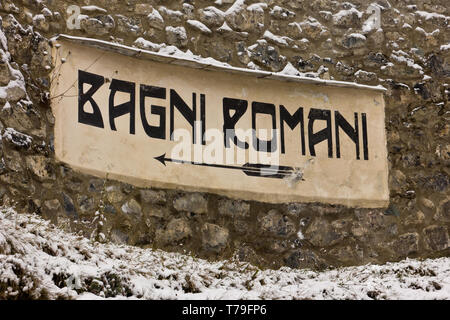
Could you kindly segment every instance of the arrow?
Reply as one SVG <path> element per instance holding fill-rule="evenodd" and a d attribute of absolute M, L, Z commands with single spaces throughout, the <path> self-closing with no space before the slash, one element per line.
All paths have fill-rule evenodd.
<path fill-rule="evenodd" d="M 287 177 L 295 172 L 295 168 L 287 166 L 274 166 L 262 164 L 253 164 L 247 163 L 242 166 L 234 166 L 219 164 L 212 164 L 195 162 L 176 159 L 167 158 L 165 153 L 160 156 L 154 158 L 165 166 L 166 166 L 166 162 L 172 162 L 177 163 L 211 167 L 229 169 L 235 170 L 239 170 L 243 171 L 246 175 L 258 177 L 277 178 L 281 179 Z"/>

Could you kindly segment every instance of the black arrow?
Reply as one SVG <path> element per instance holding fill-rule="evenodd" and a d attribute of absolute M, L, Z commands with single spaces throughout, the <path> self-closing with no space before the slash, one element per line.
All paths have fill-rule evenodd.
<path fill-rule="evenodd" d="M 258 177 L 277 178 L 281 179 L 294 173 L 295 168 L 287 166 L 279 166 L 275 167 L 270 165 L 260 164 L 253 164 L 247 163 L 242 166 L 232 166 L 220 164 L 212 164 L 196 162 L 182 160 L 176 159 L 167 158 L 165 153 L 160 156 L 154 158 L 166 166 L 166 162 L 172 162 L 186 164 L 219 168 L 239 170 L 243 171 L 246 175 Z"/>

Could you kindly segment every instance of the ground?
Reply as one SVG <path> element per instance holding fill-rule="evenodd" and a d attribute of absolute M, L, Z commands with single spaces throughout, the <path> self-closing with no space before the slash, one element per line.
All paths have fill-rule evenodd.
<path fill-rule="evenodd" d="M 384 265 L 368 265 L 327 270 L 321 272 L 283 268 L 276 270 L 261 270 L 254 266 L 234 260 L 210 262 L 185 254 L 169 253 L 162 251 L 115 244 L 102 244 L 57 228 L 36 214 L 17 214 L 12 208 L 1 208 L 0 213 L 0 299 L 54 299 L 58 298 L 75 299 L 300 299 L 450 299 L 450 257 L 422 260 L 407 259 L 397 263 L 388 263 Z"/>

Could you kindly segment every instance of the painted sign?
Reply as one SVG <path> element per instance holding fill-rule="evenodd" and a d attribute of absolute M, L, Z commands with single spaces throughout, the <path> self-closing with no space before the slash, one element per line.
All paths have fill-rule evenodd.
<path fill-rule="evenodd" d="M 57 159 L 80 170 L 97 176 L 120 180 L 143 187 L 177 188 L 183 190 L 210 192 L 243 199 L 277 203 L 282 202 L 322 202 L 352 206 L 375 207 L 385 206 L 388 201 L 388 169 L 384 120 L 383 88 L 340 82 L 287 76 L 265 72 L 235 68 L 167 56 L 97 40 L 64 36 L 60 36 L 53 45 L 54 70 L 51 92 L 52 109 L 55 117 L 55 151 Z"/>

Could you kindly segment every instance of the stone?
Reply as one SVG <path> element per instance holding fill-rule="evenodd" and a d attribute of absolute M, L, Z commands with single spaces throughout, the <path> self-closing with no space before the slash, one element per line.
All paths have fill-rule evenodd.
<path fill-rule="evenodd" d="M 129 236 L 125 233 L 118 229 L 113 229 L 110 234 L 110 238 L 113 243 L 118 244 L 128 244 L 129 238 Z"/>
<path fill-rule="evenodd" d="M 238 41 L 236 44 L 235 42 L 236 48 L 238 45 L 239 40 L 240 41 L 245 40 L 248 38 L 248 32 L 240 32 L 232 30 L 224 21 L 224 24 L 220 27 L 215 30 L 225 38 L 223 39 L 229 40 Z M 245 46 L 245 42 L 243 42 L 244 47 Z"/>
<path fill-rule="evenodd" d="M 252 60 L 270 69 L 275 72 L 279 72 L 283 69 L 285 65 L 287 60 L 284 56 L 280 55 L 278 50 L 274 47 L 269 45 L 266 40 L 258 40 L 257 43 L 247 48 L 250 54 L 251 61 Z"/>
<path fill-rule="evenodd" d="M 166 197 L 166 193 L 163 191 L 159 191 L 148 189 L 143 189 L 145 190 L 140 190 L 140 198 L 143 203 L 156 204 L 162 205 L 166 204 L 167 200 Z"/>
<path fill-rule="evenodd" d="M 184 27 L 175 27 L 169 26 L 165 28 L 167 41 L 168 43 L 177 47 L 184 47 L 188 44 L 187 35 Z"/>
<path fill-rule="evenodd" d="M 246 30 L 263 30 L 265 26 L 265 14 L 264 10 L 267 9 L 267 5 L 266 5 L 262 3 L 258 3 L 250 5 L 247 7 L 248 17 Z"/>
<path fill-rule="evenodd" d="M 197 20 L 187 20 L 186 23 L 188 27 L 192 30 L 198 31 L 202 33 L 203 34 L 208 35 L 212 34 L 212 31 L 205 25 L 201 22 Z"/>
<path fill-rule="evenodd" d="M 205 223 L 201 230 L 202 234 L 202 240 L 203 248 L 207 251 L 212 251 L 218 253 L 222 251 L 227 245 L 229 236 L 229 232 L 227 229 L 211 223 Z"/>
<path fill-rule="evenodd" d="M 172 219 L 168 224 L 164 230 L 157 230 L 156 237 L 156 241 L 166 244 L 175 245 L 180 241 L 188 238 L 192 236 L 192 231 L 188 221 L 187 220 L 178 218 L 179 219 Z"/>
<path fill-rule="evenodd" d="M 440 220 L 444 222 L 450 222 L 450 200 L 446 199 L 447 200 L 444 200 L 440 203 L 436 214 L 435 217 L 436 220 Z"/>
<path fill-rule="evenodd" d="M 280 254 L 284 252 L 289 249 L 291 248 L 290 244 L 287 240 L 273 239 L 272 241 L 272 239 L 268 242 L 271 244 L 268 244 L 268 250 L 269 250 L 275 253 Z"/>
<path fill-rule="evenodd" d="M 89 180 L 88 189 L 89 192 L 95 192 L 97 193 L 102 191 L 104 187 L 104 180 L 95 178 L 96 179 L 93 179 Z"/>
<path fill-rule="evenodd" d="M 142 26 L 141 22 L 139 18 L 129 18 L 122 15 L 115 15 L 116 19 L 116 32 L 129 35 L 137 36 L 141 34 L 142 34 Z"/>
<path fill-rule="evenodd" d="M 435 207 L 434 203 L 430 200 L 424 197 L 420 197 L 422 198 L 419 198 L 420 204 L 426 209 L 424 210 L 429 210 L 433 212 L 435 211 Z"/>
<path fill-rule="evenodd" d="M 377 81 L 377 77 L 376 73 L 372 72 L 368 72 L 363 70 L 359 70 L 355 73 L 355 77 L 358 83 L 373 83 Z"/>
<path fill-rule="evenodd" d="M 80 195 L 77 197 L 78 205 L 78 206 L 83 213 L 89 213 L 93 214 L 95 211 L 95 206 L 94 199 L 91 197 L 84 195 Z"/>
<path fill-rule="evenodd" d="M 334 229 L 330 223 L 322 219 L 316 218 L 309 226 L 304 233 L 305 239 L 309 241 L 313 245 L 317 247 L 322 247 L 335 245 L 344 239 L 344 235 L 339 233 Z"/>
<path fill-rule="evenodd" d="M 8 84 L 11 79 L 11 75 L 9 69 L 9 64 L 2 60 L 0 60 L 0 86 L 4 86 Z"/>
<path fill-rule="evenodd" d="M 297 216 L 304 212 L 308 207 L 308 205 L 304 203 L 289 203 L 286 208 L 287 213 L 288 213 L 292 215 Z"/>
<path fill-rule="evenodd" d="M 417 210 L 417 211 L 411 214 L 405 219 L 404 224 L 405 226 L 412 225 L 418 225 L 424 223 L 425 219 L 425 216 L 423 212 L 419 210 Z"/>
<path fill-rule="evenodd" d="M 341 262 L 346 264 L 350 263 L 354 263 L 354 261 L 358 261 L 359 262 L 362 260 L 363 256 L 363 250 L 356 245 L 351 245 L 353 246 L 349 246 L 334 248 L 332 249 L 327 253 L 335 259 Z"/>
<path fill-rule="evenodd" d="M 3 158 L 6 168 L 12 171 L 18 172 L 22 171 L 22 164 L 21 166 L 22 161 L 21 156 L 19 152 L 14 150 L 11 150 L 4 154 Z"/>
<path fill-rule="evenodd" d="M 449 77 L 450 75 L 450 64 L 445 63 L 443 57 L 437 54 L 431 54 L 427 59 L 426 64 L 430 69 L 434 77 Z"/>
<path fill-rule="evenodd" d="M 318 21 L 314 18 L 313 17 L 309 17 L 304 21 L 298 24 L 300 25 L 302 31 L 301 34 L 306 37 L 313 40 L 319 38 L 327 36 L 329 36 L 329 33 L 327 29 Z"/>
<path fill-rule="evenodd" d="M 441 251 L 447 249 L 449 246 L 449 240 L 448 231 L 446 227 L 441 225 L 432 225 L 422 230 L 423 231 L 425 242 L 428 249 L 434 251 Z"/>
<path fill-rule="evenodd" d="M 109 204 L 105 204 L 104 211 L 106 213 L 115 215 L 117 212 L 116 208 L 113 205 Z"/>
<path fill-rule="evenodd" d="M 243 235 L 248 233 L 250 229 L 251 228 L 249 223 L 245 221 L 238 219 L 233 219 L 232 223 L 234 228 L 234 231 L 239 234 Z"/>
<path fill-rule="evenodd" d="M 270 16 L 275 19 L 284 20 L 288 20 L 293 18 L 296 16 L 295 12 L 289 10 L 276 5 L 273 8 L 270 12 Z"/>
<path fill-rule="evenodd" d="M 302 36 L 302 29 L 299 23 L 297 22 L 291 22 L 293 23 L 289 23 L 287 27 L 287 35 L 292 38 L 295 39 L 300 39 Z"/>
<path fill-rule="evenodd" d="M 36 111 L 32 109 L 27 107 L 20 102 L 16 103 L 12 103 L 6 102 L 2 109 L 0 110 L 0 114 L 5 125 L 5 126 L 9 127 L 14 128 L 25 133 L 30 133 L 31 129 L 36 127 L 35 123 L 40 125 L 39 116 Z"/>
<path fill-rule="evenodd" d="M 29 156 L 25 158 L 27 167 L 37 179 L 41 181 L 50 180 L 55 180 L 56 178 L 50 159 L 43 156 Z"/>
<path fill-rule="evenodd" d="M 250 210 L 250 204 L 244 201 L 227 199 L 221 199 L 218 203 L 218 208 L 219 214 L 230 217 L 239 218 L 245 218 L 249 216 Z"/>
<path fill-rule="evenodd" d="M 88 35 L 92 35 L 103 36 L 109 34 L 111 30 L 115 28 L 115 22 L 111 15 L 101 15 L 94 18 L 90 18 L 81 20 L 80 25 L 82 30 L 86 32 Z"/>
<path fill-rule="evenodd" d="M 167 207 L 159 206 L 152 206 L 147 210 L 145 211 L 148 216 L 160 218 L 165 218 L 169 216 L 170 214 L 170 212 L 168 208 Z"/>
<path fill-rule="evenodd" d="M 236 54 L 239 60 L 242 64 L 247 65 L 250 61 L 249 52 L 245 46 L 245 41 L 240 41 L 235 44 L 236 50 Z"/>
<path fill-rule="evenodd" d="M 106 197 L 109 202 L 114 203 L 122 202 L 125 196 L 121 190 L 120 187 L 116 186 L 110 186 L 106 187 Z"/>
<path fill-rule="evenodd" d="M 234 30 L 241 31 L 245 31 L 248 26 L 247 20 L 248 22 L 248 17 L 249 13 L 246 9 L 247 7 L 244 0 L 237 0 L 225 13 L 225 19 L 228 25 Z"/>
<path fill-rule="evenodd" d="M 333 24 L 338 27 L 347 28 L 349 28 L 353 26 L 359 26 L 361 23 L 363 13 L 354 8 L 350 8 L 352 9 L 345 10 L 345 9 L 341 10 L 336 14 L 333 17 Z"/>
<path fill-rule="evenodd" d="M 131 199 L 122 205 L 121 209 L 124 214 L 130 215 L 136 218 L 140 218 L 142 214 L 141 206 L 140 205 L 134 198 Z"/>
<path fill-rule="evenodd" d="M 422 183 L 422 187 L 426 189 L 435 191 L 436 192 L 443 192 L 447 190 L 449 185 L 450 185 L 450 176 L 446 173 L 442 172 L 438 172 L 431 175 L 422 177 L 419 178 L 419 183 Z"/>
<path fill-rule="evenodd" d="M 375 209 L 356 209 L 355 212 L 356 218 L 361 222 L 363 226 L 373 231 L 378 231 L 383 229 L 387 227 L 388 223 L 391 219 L 383 213 L 383 211 Z"/>
<path fill-rule="evenodd" d="M 364 35 L 357 33 L 353 33 L 344 37 L 341 44 L 345 47 L 345 48 L 350 49 L 360 48 L 364 46 L 366 42 L 366 38 Z"/>
<path fill-rule="evenodd" d="M 16 102 L 22 99 L 25 99 L 26 97 L 26 92 L 25 88 L 21 85 L 17 83 L 13 84 L 15 85 L 11 85 L 7 87 L 6 86 L 5 92 L 6 90 L 6 97 L 9 102 Z"/>
<path fill-rule="evenodd" d="M 397 240 L 394 241 L 392 246 L 397 256 L 401 257 L 405 257 L 413 253 L 416 253 L 419 249 L 419 235 L 416 233 L 407 233 L 399 236 Z"/>
<path fill-rule="evenodd" d="M 181 196 L 174 200 L 173 205 L 176 210 L 180 212 L 190 212 L 196 214 L 203 214 L 207 212 L 208 201 L 205 195 L 198 193 L 191 193 Z"/>
<path fill-rule="evenodd" d="M 135 13 L 139 15 L 148 15 L 154 11 L 155 10 L 151 4 L 147 3 L 139 3 L 135 5 Z"/>
<path fill-rule="evenodd" d="M 192 5 L 188 3 L 183 3 L 183 12 L 187 19 L 194 19 L 195 17 L 195 7 Z"/>
<path fill-rule="evenodd" d="M 257 265 L 259 261 L 260 263 L 260 258 L 253 248 L 249 246 L 244 245 L 237 250 L 236 255 L 237 259 L 242 262 L 249 262 L 255 265 Z"/>
<path fill-rule="evenodd" d="M 224 22 L 225 21 L 224 12 L 217 8 L 213 6 L 211 6 L 198 10 L 198 13 L 200 21 L 210 27 L 216 27 L 221 26 Z"/>
<path fill-rule="evenodd" d="M 49 210 L 55 211 L 60 209 L 61 206 L 59 200 L 57 199 L 53 199 L 51 200 L 47 200 L 44 202 L 44 206 Z"/>
<path fill-rule="evenodd" d="M 163 6 L 159 6 L 158 9 L 159 13 L 163 16 L 165 20 L 169 21 L 169 23 L 176 24 L 181 23 L 184 17 L 183 13 L 180 11 L 176 10 L 172 10 L 167 8 Z"/>
<path fill-rule="evenodd" d="M 33 25 L 36 29 L 46 32 L 50 31 L 49 30 L 49 23 L 46 18 L 43 14 L 38 14 L 34 16 L 32 20 L 33 24 Z"/>
<path fill-rule="evenodd" d="M 165 25 L 164 20 L 160 13 L 155 9 L 153 9 L 149 15 L 148 13 L 147 20 L 148 22 L 151 27 L 156 29 L 159 30 L 163 30 Z"/>
<path fill-rule="evenodd" d="M 73 201 L 71 197 L 65 193 L 63 191 L 62 196 L 63 208 L 67 216 L 68 216 L 73 219 L 77 219 L 78 217 L 78 215 Z"/>
<path fill-rule="evenodd" d="M 387 63 L 388 61 L 388 59 L 383 53 L 379 52 L 370 52 L 365 59 L 364 62 L 363 62 L 366 67 L 378 68 Z"/>
<path fill-rule="evenodd" d="M 289 267 L 297 269 L 323 269 L 326 267 L 325 263 L 321 260 L 317 254 L 310 250 L 306 249 L 298 249 L 287 255 L 284 259 L 285 264 Z"/>
<path fill-rule="evenodd" d="M 266 233 L 277 236 L 290 236 L 296 232 L 296 227 L 292 220 L 287 216 L 282 215 L 276 210 L 272 208 L 267 214 L 260 216 L 259 220 L 260 230 L 264 233 Z"/>

